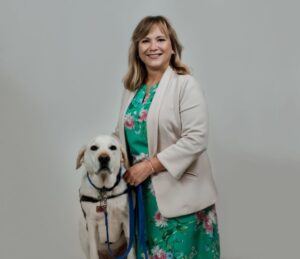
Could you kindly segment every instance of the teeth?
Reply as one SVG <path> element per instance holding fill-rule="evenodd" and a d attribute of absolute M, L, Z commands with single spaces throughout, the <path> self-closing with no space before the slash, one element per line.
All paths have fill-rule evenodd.
<path fill-rule="evenodd" d="M 157 57 L 161 55 L 162 54 L 150 54 L 147 56 L 153 57 Z"/>

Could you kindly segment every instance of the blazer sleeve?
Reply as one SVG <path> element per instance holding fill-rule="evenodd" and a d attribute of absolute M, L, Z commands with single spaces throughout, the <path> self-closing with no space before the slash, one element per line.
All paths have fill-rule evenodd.
<path fill-rule="evenodd" d="M 199 157 L 201 153 L 207 149 L 208 131 L 208 122 L 207 109 L 204 95 L 199 85 L 193 77 L 189 76 L 187 80 L 181 88 L 179 96 L 179 109 L 181 134 L 178 140 L 173 144 L 161 151 L 157 156 L 160 161 L 171 175 L 176 179 L 180 179 L 189 166 Z"/>

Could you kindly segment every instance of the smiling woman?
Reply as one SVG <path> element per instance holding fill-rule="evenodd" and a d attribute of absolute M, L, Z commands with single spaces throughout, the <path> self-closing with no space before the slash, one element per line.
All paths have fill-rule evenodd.
<path fill-rule="evenodd" d="M 174 71 L 175 70 L 177 74 L 182 75 L 189 74 L 190 72 L 188 67 L 181 62 L 181 58 L 182 46 L 178 40 L 176 32 L 165 18 L 161 16 L 156 16 L 164 19 L 147 19 L 147 17 L 140 22 L 134 31 L 131 40 L 131 45 L 129 51 L 129 60 L 128 58 L 129 67 L 128 71 L 124 78 L 124 85 L 126 89 L 133 91 L 137 89 L 146 80 L 157 76 L 154 70 L 158 70 L 158 75 L 162 76 L 162 74 L 170 64 Z M 146 63 L 152 61 L 158 61 L 151 71 L 151 63 Z M 148 68 L 146 64 L 150 65 Z"/>
<path fill-rule="evenodd" d="M 129 68 L 124 80 L 124 89 L 118 125 L 114 134 L 121 138 L 122 145 L 127 147 L 127 152 L 131 165 L 124 174 L 124 178 L 130 185 L 143 185 L 143 198 L 145 210 L 145 228 L 149 258 L 193 258 L 220 259 L 220 253 L 218 227 L 215 207 L 216 197 L 216 190 L 207 153 L 207 137 L 208 123 L 206 105 L 203 93 L 195 79 L 191 76 L 188 68 L 181 61 L 181 55 L 182 47 L 178 40 L 176 33 L 166 18 L 162 16 L 147 16 L 139 23 L 133 33 L 129 54 Z M 143 258 L 139 242 L 137 248 L 137 258 Z"/>
<path fill-rule="evenodd" d="M 138 49 L 139 57 L 145 65 L 148 73 L 152 74 L 160 72 L 163 73 L 169 65 L 170 60 L 172 54 L 174 54 L 169 36 L 163 33 L 158 25 L 153 25 L 150 31 L 146 36 L 146 37 L 141 40 L 138 45 Z M 151 82 L 147 84 L 152 84 L 155 82 Z"/>

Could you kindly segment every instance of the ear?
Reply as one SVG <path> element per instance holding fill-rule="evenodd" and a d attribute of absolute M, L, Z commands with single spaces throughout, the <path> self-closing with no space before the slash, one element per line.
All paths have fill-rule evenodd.
<path fill-rule="evenodd" d="M 121 150 L 122 156 L 121 163 L 125 164 L 124 165 L 125 169 L 128 169 L 129 167 L 129 162 L 124 149 L 122 147 Z"/>
<path fill-rule="evenodd" d="M 76 164 L 76 169 L 80 168 L 83 162 L 84 154 L 86 150 L 86 146 L 83 146 L 80 150 L 77 157 Z"/>

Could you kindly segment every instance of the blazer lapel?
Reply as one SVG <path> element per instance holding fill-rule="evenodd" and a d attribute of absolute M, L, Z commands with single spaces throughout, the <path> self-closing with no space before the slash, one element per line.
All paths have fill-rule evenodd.
<path fill-rule="evenodd" d="M 170 66 L 169 66 L 164 73 L 160 81 L 160 82 L 153 99 L 147 116 L 147 135 L 148 141 L 149 155 L 152 156 L 156 153 L 157 149 L 158 135 L 158 124 L 159 112 L 163 98 L 167 91 L 166 91 L 168 87 L 173 74 L 175 73 Z"/>

